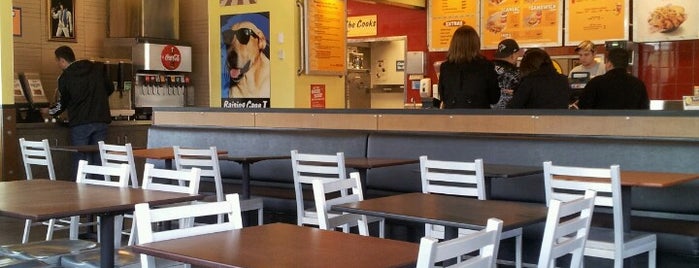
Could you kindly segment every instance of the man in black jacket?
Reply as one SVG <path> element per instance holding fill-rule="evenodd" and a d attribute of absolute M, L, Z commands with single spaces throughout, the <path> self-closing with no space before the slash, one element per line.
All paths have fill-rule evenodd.
<path fill-rule="evenodd" d="M 108 125 L 111 121 L 110 111 L 108 98 L 114 89 L 104 70 L 104 66 L 87 60 L 76 61 L 74 51 L 69 46 L 61 46 L 54 51 L 57 64 L 63 71 L 58 80 L 58 91 L 61 99 L 48 111 L 52 115 L 58 115 L 67 110 L 69 117 L 69 124 L 71 131 L 71 145 L 94 145 L 106 139 Z M 85 159 L 94 165 L 99 163 L 99 155 L 91 154 L 75 153 L 74 158 L 74 173 L 77 169 L 78 160 Z"/>
<path fill-rule="evenodd" d="M 629 74 L 627 70 L 629 57 L 629 52 L 621 48 L 615 48 L 608 51 L 608 54 L 605 60 L 607 72 L 603 75 L 595 77 L 586 85 L 579 102 L 579 109 L 649 109 L 649 100 L 645 85 L 641 80 Z"/>

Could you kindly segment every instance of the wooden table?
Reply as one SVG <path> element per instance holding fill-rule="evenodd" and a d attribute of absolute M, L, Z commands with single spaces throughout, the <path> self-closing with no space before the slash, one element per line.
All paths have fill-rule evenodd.
<path fill-rule="evenodd" d="M 101 267 L 114 267 L 114 217 L 132 210 L 137 203 L 149 203 L 153 205 L 162 205 L 197 200 L 203 196 L 128 188 L 120 188 L 88 185 L 65 181 L 37 180 L 24 180 L 19 181 L 0 182 L 0 215 L 23 219 L 29 219 L 36 222 L 50 219 L 81 215 L 91 215 L 95 214 L 101 216 L 100 232 L 101 244 Z"/>
<path fill-rule="evenodd" d="M 479 230 L 485 228 L 488 218 L 497 218 L 503 221 L 503 231 L 519 228 L 545 220 L 547 215 L 547 207 L 543 204 L 493 200 L 481 200 L 470 198 L 436 194 L 409 193 L 332 206 L 332 210 L 415 222 L 441 225 L 445 226 L 445 239 L 456 238 L 458 228 Z"/>
<path fill-rule="evenodd" d="M 197 266 L 210 267 L 346 267 L 350 268 L 367 267 L 414 267 L 418 254 L 418 245 L 411 243 L 332 231 L 281 223 L 263 225 L 236 230 L 132 246 L 134 252 L 187 263 Z"/>
<path fill-rule="evenodd" d="M 663 188 L 677 185 L 694 180 L 699 178 L 699 174 L 660 172 L 640 171 L 620 170 L 622 197 L 622 211 L 624 223 L 624 228 L 626 232 L 630 231 L 631 215 L 631 196 L 633 187 L 644 187 Z M 566 176 L 555 176 L 558 178 L 568 180 L 591 181 L 599 181 L 599 179 L 592 179 L 584 177 Z"/>
<path fill-rule="evenodd" d="M 134 157 L 149 159 L 164 160 L 166 169 L 173 169 L 172 162 L 174 158 L 174 151 L 172 147 L 158 147 L 160 148 L 155 148 L 137 149 L 133 150 Z M 219 155 L 229 153 L 225 150 L 216 150 Z"/>
<path fill-rule="evenodd" d="M 356 169 L 359 173 L 363 192 L 366 196 L 367 190 L 367 170 L 374 168 L 386 167 L 402 165 L 419 163 L 419 159 L 410 159 L 388 158 L 364 157 L 345 157 L 345 167 L 350 168 Z"/>
<path fill-rule="evenodd" d="M 290 159 L 290 155 L 280 155 L 258 156 L 240 156 L 220 155 L 218 160 L 232 161 L 241 164 L 242 169 L 241 184 L 241 199 L 250 199 L 250 165 L 261 161 L 279 159 Z"/>

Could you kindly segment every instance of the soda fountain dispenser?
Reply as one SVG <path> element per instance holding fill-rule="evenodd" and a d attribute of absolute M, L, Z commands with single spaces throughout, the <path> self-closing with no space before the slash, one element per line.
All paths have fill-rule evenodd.
<path fill-rule="evenodd" d="M 188 92 L 193 92 L 193 88 L 190 82 L 191 65 L 191 47 L 179 44 L 172 44 L 154 43 L 146 41 L 135 44 L 132 50 L 133 56 L 132 58 L 135 71 L 134 80 L 134 107 L 136 111 L 136 117 L 139 119 L 150 119 L 153 107 L 185 107 Z"/>

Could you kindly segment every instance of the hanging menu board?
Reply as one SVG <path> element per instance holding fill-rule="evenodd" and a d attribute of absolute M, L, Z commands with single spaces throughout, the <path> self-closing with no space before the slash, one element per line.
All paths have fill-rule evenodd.
<path fill-rule="evenodd" d="M 695 0 L 647 0 L 645 1 L 634 1 L 633 6 L 633 41 L 640 42 L 665 41 L 676 40 L 699 39 L 699 1 Z"/>
<path fill-rule="evenodd" d="M 346 71 L 346 4 L 344 0 L 306 0 L 305 4 L 306 16 L 305 15 L 307 33 L 305 41 L 306 65 L 305 63 L 306 74 L 321 75 L 343 75 Z"/>
<path fill-rule="evenodd" d="M 428 47 L 429 51 L 447 51 L 452 36 L 456 29 L 463 25 L 469 25 L 473 27 L 478 31 L 480 29 L 479 22 L 480 13 L 479 12 L 479 0 L 429 0 L 428 15 Z"/>
<path fill-rule="evenodd" d="M 482 0 L 481 33 L 482 47 L 488 49 L 494 49 L 501 40 L 509 38 L 515 39 L 522 46 L 534 47 L 551 46 L 560 46 L 562 42 L 562 26 L 561 22 L 563 5 L 563 0 Z"/>
<path fill-rule="evenodd" d="M 594 43 L 603 43 L 609 40 L 629 40 L 628 22 L 629 10 L 629 0 L 566 0 L 566 12 L 565 16 L 566 20 L 565 45 L 574 46 L 585 40 L 590 40 Z"/>

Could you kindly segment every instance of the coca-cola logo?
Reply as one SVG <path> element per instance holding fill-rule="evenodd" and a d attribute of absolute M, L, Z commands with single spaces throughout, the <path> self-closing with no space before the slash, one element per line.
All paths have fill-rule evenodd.
<path fill-rule="evenodd" d="M 179 50 L 176 46 L 170 45 L 166 45 L 163 49 L 161 53 L 161 61 L 164 67 L 169 70 L 174 70 L 178 69 L 181 63 L 181 58 L 182 58 L 181 54 Z"/>

